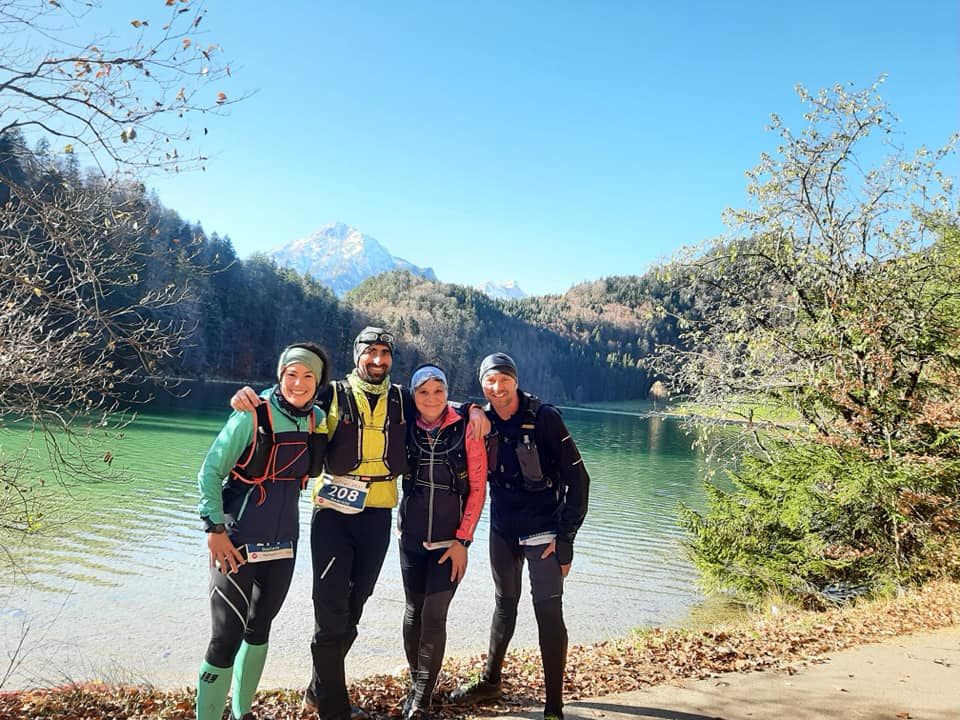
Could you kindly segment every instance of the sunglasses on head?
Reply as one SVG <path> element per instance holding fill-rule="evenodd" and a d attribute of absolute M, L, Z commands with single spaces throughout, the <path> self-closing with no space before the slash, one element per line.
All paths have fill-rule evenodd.
<path fill-rule="evenodd" d="M 394 335 L 388 332 L 378 332 L 368 331 L 370 332 L 365 332 L 358 336 L 357 342 L 369 344 L 392 344 L 395 338 Z"/>

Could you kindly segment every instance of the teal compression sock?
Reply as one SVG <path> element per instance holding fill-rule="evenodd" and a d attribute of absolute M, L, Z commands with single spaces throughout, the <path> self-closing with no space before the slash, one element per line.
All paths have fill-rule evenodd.
<path fill-rule="evenodd" d="M 219 668 L 204 661 L 200 667 L 197 688 L 196 715 L 197 720 L 221 720 L 230 683 L 231 673 L 232 668 Z"/>
<path fill-rule="evenodd" d="M 235 718 L 241 718 L 250 711 L 255 693 L 259 684 L 265 664 L 267 653 L 267 644 L 257 645 L 251 645 L 243 641 L 236 657 L 233 672 L 232 701 L 232 713 Z"/>

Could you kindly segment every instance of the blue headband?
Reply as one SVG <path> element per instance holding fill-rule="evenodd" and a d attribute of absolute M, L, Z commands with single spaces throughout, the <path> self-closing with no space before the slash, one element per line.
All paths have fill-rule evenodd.
<path fill-rule="evenodd" d="M 439 367 L 432 365 L 424 365 L 417 369 L 411 377 L 410 386 L 412 390 L 415 390 L 425 382 L 432 379 L 437 380 L 447 387 L 448 383 L 445 374 Z"/>

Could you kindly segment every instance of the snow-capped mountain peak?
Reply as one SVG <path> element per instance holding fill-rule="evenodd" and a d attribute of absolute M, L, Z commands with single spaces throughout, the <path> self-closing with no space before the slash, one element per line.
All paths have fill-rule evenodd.
<path fill-rule="evenodd" d="M 337 222 L 322 227 L 309 235 L 276 248 L 268 253 L 278 264 L 312 276 L 317 281 L 330 287 L 339 297 L 368 278 L 395 269 L 407 270 L 434 281 L 438 280 L 431 268 L 421 268 L 401 258 L 395 257 L 375 239 L 341 222 Z"/>
<path fill-rule="evenodd" d="M 490 297 L 496 299 L 519 299 L 529 296 L 519 286 L 515 280 L 508 280 L 501 282 L 488 281 L 476 286 L 476 288 Z"/>

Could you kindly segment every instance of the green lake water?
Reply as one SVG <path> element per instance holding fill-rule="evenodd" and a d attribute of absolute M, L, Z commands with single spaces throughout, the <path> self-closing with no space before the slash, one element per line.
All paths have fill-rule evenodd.
<path fill-rule="evenodd" d="M 87 679 L 149 683 L 163 687 L 192 685 L 209 633 L 205 536 L 196 517 L 196 472 L 207 448 L 226 418 L 226 401 L 234 386 L 207 385 L 194 391 L 190 399 L 141 415 L 111 447 L 113 467 L 127 470 L 131 479 L 118 483 L 48 484 L 44 491 L 57 497 L 59 509 L 44 525 L 43 533 L 7 549 L 19 572 L 6 572 L 0 599 L 0 647 L 4 659 L 15 653 L 20 661 L 4 687 L 9 688 Z M 580 448 L 592 481 L 589 513 L 577 539 L 573 569 L 565 584 L 565 617 L 572 643 L 587 643 L 625 634 L 635 627 L 681 623 L 699 600 L 695 572 L 683 555 L 676 513 L 679 501 L 700 508 L 705 501 L 701 483 L 707 464 L 675 420 L 643 416 L 639 406 L 636 413 L 563 408 L 564 417 Z M 274 627 L 263 685 L 300 687 L 309 676 L 309 641 L 312 630 L 308 549 L 310 507 L 306 492 L 301 502 L 302 540 L 293 587 Z M 400 628 L 404 600 L 395 545 L 388 554 L 377 590 L 366 606 L 360 637 L 347 660 L 350 676 L 392 671 L 403 665 Z M 493 603 L 493 587 L 486 555 L 487 517 L 486 509 L 471 550 L 469 569 L 449 613 L 448 654 L 469 655 L 485 651 Z M 513 646 L 536 647 L 534 615 L 525 595 Z M 0 430 L 0 443 L 7 454 L 22 441 L 22 430 Z"/>

